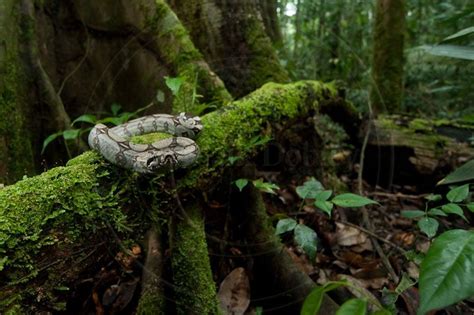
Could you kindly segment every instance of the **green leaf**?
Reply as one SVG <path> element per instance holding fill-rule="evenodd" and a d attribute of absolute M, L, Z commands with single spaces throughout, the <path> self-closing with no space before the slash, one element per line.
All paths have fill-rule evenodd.
<path fill-rule="evenodd" d="M 348 285 L 347 281 L 331 281 L 322 286 L 316 286 L 308 295 L 305 299 L 300 314 L 303 315 L 313 315 L 318 314 L 324 295 L 327 292 L 335 289 L 339 287 Z"/>
<path fill-rule="evenodd" d="M 449 203 L 449 204 L 444 205 L 441 207 L 444 212 L 447 213 L 455 214 L 461 217 L 465 220 L 467 221 L 467 219 L 464 215 L 464 213 L 462 209 L 459 205 L 453 203 Z"/>
<path fill-rule="evenodd" d="M 346 193 L 344 194 L 338 195 L 334 197 L 331 201 L 335 204 L 342 207 L 361 207 L 370 204 L 378 204 L 377 202 L 365 197 L 356 194 L 350 193 Z"/>
<path fill-rule="evenodd" d="M 400 281 L 395 290 L 396 293 L 400 294 L 409 288 L 415 285 L 415 282 L 410 279 L 410 278 L 405 274 L 404 273 Z"/>
<path fill-rule="evenodd" d="M 118 117 L 106 117 L 106 118 L 99 120 L 98 123 L 102 123 L 107 124 L 105 123 L 110 123 L 116 126 L 122 124 L 122 119 Z"/>
<path fill-rule="evenodd" d="M 275 190 L 279 190 L 279 186 L 276 185 L 271 183 L 265 182 L 264 182 L 260 179 L 253 181 L 254 186 L 261 191 L 266 192 L 264 193 L 276 194 Z"/>
<path fill-rule="evenodd" d="M 425 212 L 420 210 L 403 210 L 405 211 L 401 211 L 401 216 L 407 218 L 416 218 L 420 217 L 425 216 Z"/>
<path fill-rule="evenodd" d="M 71 124 L 72 126 L 77 123 L 80 122 L 84 122 L 88 123 L 95 124 L 97 120 L 96 116 L 91 114 L 84 114 L 75 119 Z"/>
<path fill-rule="evenodd" d="M 362 299 L 358 299 L 354 298 L 355 299 L 350 299 L 343 303 L 340 308 L 336 311 L 335 315 L 365 315 L 367 310 L 367 301 Z"/>
<path fill-rule="evenodd" d="M 473 33 L 474 33 L 474 27 L 469 27 L 457 32 L 456 33 L 445 38 L 444 38 L 442 42 L 448 41 L 450 40 L 457 39 L 468 36 L 469 35 Z"/>
<path fill-rule="evenodd" d="M 474 60 L 474 47 L 470 46 L 466 46 L 446 44 L 442 44 L 438 45 L 431 46 L 427 45 L 420 47 L 430 54 L 438 56 L 450 57 L 451 58 L 470 60 Z"/>
<path fill-rule="evenodd" d="M 62 131 L 49 135 L 43 142 L 43 144 L 41 154 L 43 154 L 46 148 L 49 144 L 50 143 L 57 138 L 63 134 L 63 132 Z"/>
<path fill-rule="evenodd" d="M 113 103 L 111 106 L 111 111 L 113 116 L 117 116 L 121 109 L 122 108 L 120 104 L 116 103 Z"/>
<path fill-rule="evenodd" d="M 331 216 L 332 211 L 333 207 L 334 206 L 332 202 L 319 200 L 315 200 L 314 204 L 317 208 Z"/>
<path fill-rule="evenodd" d="M 431 238 L 435 236 L 439 225 L 438 221 L 435 219 L 430 217 L 426 217 L 421 219 L 418 221 L 418 226 L 422 232 L 424 232 L 427 236 Z"/>
<path fill-rule="evenodd" d="M 243 189 L 248 183 L 249 182 L 248 179 L 237 179 L 235 182 L 236 186 L 238 187 L 239 191 L 242 191 Z"/>
<path fill-rule="evenodd" d="M 447 214 L 445 212 L 438 208 L 433 208 L 428 211 L 428 214 L 432 216 L 447 216 Z"/>
<path fill-rule="evenodd" d="M 461 202 L 465 200 L 468 197 L 469 193 L 469 184 L 465 184 L 465 185 L 460 186 L 450 190 L 447 194 L 446 197 L 450 202 Z"/>
<path fill-rule="evenodd" d="M 327 201 L 331 196 L 332 194 L 332 190 L 326 190 L 318 192 L 317 192 L 314 199 L 323 201 Z"/>
<path fill-rule="evenodd" d="M 472 212 L 474 212 L 474 203 L 470 203 L 466 205 L 467 209 Z"/>
<path fill-rule="evenodd" d="M 275 233 L 278 235 L 294 230 L 294 229 L 298 223 L 297 222 L 296 220 L 290 218 L 286 218 L 286 219 L 279 220 L 277 224 Z"/>
<path fill-rule="evenodd" d="M 438 201 L 442 199 L 442 196 L 439 194 L 430 194 L 426 196 L 425 195 L 425 199 L 427 199 L 429 201 Z"/>
<path fill-rule="evenodd" d="M 434 309 L 440 309 L 474 295 L 474 231 L 460 230 L 451 230 L 442 234 L 435 239 L 421 265 L 419 282 L 420 302 L 418 313 L 420 315 Z"/>
<path fill-rule="evenodd" d="M 240 159 L 242 158 L 238 156 L 231 156 L 227 158 L 229 159 L 228 160 L 231 165 L 236 164 L 234 163 Z"/>
<path fill-rule="evenodd" d="M 314 178 L 311 178 L 305 182 L 302 186 L 297 186 L 296 191 L 300 198 L 304 199 L 308 198 L 311 199 L 315 199 L 318 193 L 324 189 L 322 185 L 319 181 Z"/>
<path fill-rule="evenodd" d="M 445 185 L 468 181 L 470 180 L 474 180 L 474 159 L 472 159 L 464 164 L 448 175 L 437 184 L 438 185 Z"/>
<path fill-rule="evenodd" d="M 174 96 L 175 96 L 178 94 L 181 87 L 184 82 L 184 79 L 180 77 L 171 77 L 165 76 L 165 83 L 167 86 L 171 91 Z"/>
<path fill-rule="evenodd" d="M 71 129 L 63 131 L 63 138 L 66 140 L 70 140 L 77 139 L 80 135 L 81 130 L 79 129 Z"/>
<path fill-rule="evenodd" d="M 314 261 L 316 255 L 317 245 L 317 235 L 315 231 L 303 224 L 298 224 L 294 230 L 294 234 L 295 232 L 294 238 L 296 242 L 304 251 L 310 259 L 312 261 Z"/>

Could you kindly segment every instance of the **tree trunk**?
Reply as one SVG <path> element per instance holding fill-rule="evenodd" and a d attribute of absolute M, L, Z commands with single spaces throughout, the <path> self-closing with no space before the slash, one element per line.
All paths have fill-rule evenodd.
<path fill-rule="evenodd" d="M 25 59 L 25 43 L 30 35 L 28 27 L 31 25 L 24 23 L 20 14 L 20 1 L 8 0 L 0 2 L 0 118 L 0 183 L 11 183 L 27 174 L 31 174 L 34 168 L 33 151 L 31 143 L 32 136 L 30 132 L 31 127 L 27 118 L 29 113 L 29 104 L 34 96 L 31 92 L 32 83 L 28 76 L 28 67 Z"/>
<path fill-rule="evenodd" d="M 375 114 L 386 112 L 390 113 L 394 113 L 401 110 L 403 90 L 403 76 L 405 21 L 405 0 L 377 0 L 375 11 L 375 20 L 373 34 L 374 34 L 372 70 L 373 85 L 371 89 L 370 100 L 372 104 L 372 108 Z"/>
<path fill-rule="evenodd" d="M 169 2 L 190 33 L 193 41 L 203 54 L 211 67 L 225 83 L 230 92 L 237 98 L 247 94 L 267 82 L 288 82 L 288 75 L 280 64 L 270 39 L 266 32 L 256 0 L 235 1 L 231 0 L 195 0 L 191 1 L 169 0 Z"/>
<path fill-rule="evenodd" d="M 265 28 L 266 32 L 274 44 L 281 47 L 283 39 L 278 16 L 277 12 L 278 2 L 277 0 L 259 0 L 259 10 L 261 14 Z"/>

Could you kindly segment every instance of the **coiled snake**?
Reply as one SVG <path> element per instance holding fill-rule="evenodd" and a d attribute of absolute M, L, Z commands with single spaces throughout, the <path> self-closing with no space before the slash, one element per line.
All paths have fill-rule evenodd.
<path fill-rule="evenodd" d="M 157 114 L 135 119 L 112 128 L 109 128 L 103 124 L 96 124 L 89 134 L 88 141 L 90 148 L 97 150 L 106 159 L 112 163 L 142 173 L 166 172 L 174 169 L 187 167 L 195 161 L 199 153 L 199 149 L 196 143 L 192 140 L 203 128 L 199 117 L 189 117 L 182 113 L 177 116 L 162 114 Z M 146 134 L 153 132 L 164 132 L 173 135 L 172 137 L 157 141 L 151 144 L 133 144 L 129 139 L 134 136 Z"/>

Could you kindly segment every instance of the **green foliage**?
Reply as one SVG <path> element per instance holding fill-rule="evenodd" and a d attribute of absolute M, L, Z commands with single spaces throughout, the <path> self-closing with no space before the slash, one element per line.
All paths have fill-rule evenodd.
<path fill-rule="evenodd" d="M 343 303 L 339 309 L 337 310 L 336 315 L 365 315 L 367 310 L 367 301 L 362 299 L 350 299 Z"/>
<path fill-rule="evenodd" d="M 294 238 L 299 247 L 301 247 L 308 256 L 312 262 L 315 260 L 317 248 L 317 236 L 316 232 L 307 226 L 302 224 L 298 224 L 294 229 Z"/>
<path fill-rule="evenodd" d="M 465 217 L 463 207 L 464 207 L 471 212 L 471 203 L 462 203 L 467 200 L 469 196 L 469 183 L 461 186 L 450 189 L 445 198 L 450 202 L 431 208 L 429 206 L 430 202 L 438 202 L 444 198 L 438 194 L 431 194 L 425 197 L 427 200 L 424 211 L 420 210 L 406 210 L 401 212 L 401 216 L 412 219 L 419 219 L 418 226 L 422 232 L 424 232 L 427 236 L 431 238 L 435 236 L 439 227 L 439 223 L 436 218 L 442 216 L 446 216 L 449 214 L 457 215 L 467 221 L 467 218 Z"/>
<path fill-rule="evenodd" d="M 462 182 L 470 181 L 474 181 L 474 159 L 467 162 L 448 175 L 437 184 L 440 185 L 447 185 L 456 184 Z"/>
<path fill-rule="evenodd" d="M 271 183 L 265 182 L 264 183 L 262 179 L 257 179 L 250 182 L 259 190 L 263 192 L 272 194 L 276 194 L 275 190 L 277 190 L 280 188 L 276 185 Z M 238 180 L 234 181 L 235 185 L 238 187 L 239 191 L 242 191 L 247 185 L 250 181 L 247 179 L 236 179 Z"/>
<path fill-rule="evenodd" d="M 296 191 L 299 197 L 303 199 L 314 199 L 314 204 L 317 208 L 326 213 L 330 216 L 334 205 L 342 207 L 348 207 L 353 208 L 365 206 L 371 204 L 379 204 L 372 200 L 355 194 L 349 193 L 342 194 L 335 196 L 330 200 L 328 199 L 332 196 L 333 192 L 332 190 L 324 190 L 323 185 L 319 181 L 314 178 L 310 178 L 301 186 L 296 187 Z"/>
<path fill-rule="evenodd" d="M 474 281 L 474 231 L 456 230 L 452 230 L 444 233 L 435 239 L 426 256 L 421 265 L 419 285 L 420 295 L 420 305 L 418 311 L 419 315 L 424 314 L 430 310 L 442 308 L 474 295 L 474 287 L 472 284 Z"/>
<path fill-rule="evenodd" d="M 322 286 L 318 286 L 311 291 L 305 299 L 300 314 L 303 315 L 313 315 L 318 314 L 325 293 L 335 289 L 339 287 L 348 285 L 348 281 L 329 281 Z"/>

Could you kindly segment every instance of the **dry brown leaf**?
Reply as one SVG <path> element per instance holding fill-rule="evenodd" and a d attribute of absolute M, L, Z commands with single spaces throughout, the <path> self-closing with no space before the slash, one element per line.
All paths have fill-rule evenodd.
<path fill-rule="evenodd" d="M 361 231 L 353 227 L 337 222 L 336 223 L 336 233 L 337 243 L 342 246 L 348 246 L 361 245 L 365 243 L 370 241 L 367 235 Z"/>
<path fill-rule="evenodd" d="M 250 285 L 248 276 L 244 268 L 240 267 L 233 270 L 222 282 L 219 289 L 218 296 L 221 308 L 226 315 L 243 315 L 250 303 Z"/>
<path fill-rule="evenodd" d="M 414 279 L 418 279 L 419 277 L 419 267 L 413 262 L 408 262 L 407 268 L 406 269 L 409 276 Z"/>

